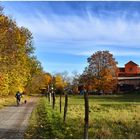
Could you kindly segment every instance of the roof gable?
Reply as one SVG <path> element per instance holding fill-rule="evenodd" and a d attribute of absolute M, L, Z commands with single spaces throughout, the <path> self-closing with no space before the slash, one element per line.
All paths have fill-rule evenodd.
<path fill-rule="evenodd" d="M 134 61 L 130 61 L 124 65 L 129 65 L 129 64 L 137 66 L 139 65 L 133 62 Z"/>

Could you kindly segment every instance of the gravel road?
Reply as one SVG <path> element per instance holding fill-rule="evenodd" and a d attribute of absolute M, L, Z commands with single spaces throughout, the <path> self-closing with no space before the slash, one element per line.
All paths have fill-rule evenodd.
<path fill-rule="evenodd" d="M 30 101 L 27 102 L 27 104 L 21 104 L 21 105 L 17 107 L 18 106 L 14 106 L 6 107 L 0 110 L 0 139 L 23 139 L 24 132 L 27 126 L 28 122 L 28 120 L 35 105 L 37 101 L 37 99 L 35 98 L 31 98 Z"/>

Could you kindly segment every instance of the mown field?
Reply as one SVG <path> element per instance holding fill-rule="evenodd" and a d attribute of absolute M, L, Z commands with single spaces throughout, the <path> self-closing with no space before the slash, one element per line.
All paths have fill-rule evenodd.
<path fill-rule="evenodd" d="M 90 96 L 89 99 L 90 108 L 89 127 L 89 138 L 113 138 L 122 139 L 120 138 L 129 139 L 140 138 L 140 94 L 134 94 L 132 95 L 122 95 Z M 81 139 L 83 138 L 84 116 L 84 101 L 83 96 L 69 96 L 68 103 L 68 111 L 67 115 L 66 124 L 63 123 L 63 110 L 61 114 L 59 112 L 59 97 L 56 98 L 56 103 L 55 110 L 52 110 L 52 104 L 51 106 L 46 97 L 42 97 L 36 108 L 33 112 L 30 119 L 30 123 L 25 134 L 25 138 L 60 138 L 64 139 L 65 138 L 70 139 L 74 138 Z M 64 96 L 63 98 L 63 108 L 64 106 Z"/>

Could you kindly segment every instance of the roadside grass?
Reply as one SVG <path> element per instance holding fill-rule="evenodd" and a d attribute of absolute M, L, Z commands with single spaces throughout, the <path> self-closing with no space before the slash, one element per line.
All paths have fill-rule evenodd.
<path fill-rule="evenodd" d="M 64 138 L 63 131 L 65 128 L 62 122 L 62 119 L 57 110 L 53 111 L 52 108 L 52 107 L 47 101 L 46 97 L 42 98 L 41 99 L 37 105 L 37 106 L 33 111 L 29 122 L 29 126 L 26 131 L 25 136 L 26 139 L 37 138 L 35 139 L 52 138 Z"/>
<path fill-rule="evenodd" d="M 0 96 L 0 109 L 4 107 L 12 105 L 16 105 L 16 99 L 14 95 L 10 95 L 12 96 Z M 26 97 L 21 98 L 21 103 L 25 102 L 24 101 L 25 98 L 27 100 L 31 97 L 27 96 L 24 96 Z"/>
<path fill-rule="evenodd" d="M 90 108 L 89 119 L 89 138 L 96 139 L 100 138 L 105 139 L 103 138 L 109 139 L 107 138 L 116 139 L 130 139 L 140 138 L 140 94 L 135 94 L 133 95 L 116 95 L 94 96 L 90 96 L 89 99 Z M 36 108 L 33 112 L 31 116 L 29 125 L 27 130 L 25 134 L 25 138 L 30 139 L 34 138 L 39 139 L 57 138 L 66 139 L 64 138 L 71 139 L 75 138 L 78 139 L 83 139 L 84 115 L 84 101 L 83 96 L 69 96 L 68 104 L 68 111 L 66 120 L 66 124 L 63 123 L 63 109 L 61 115 L 59 112 L 59 97 L 56 98 L 56 105 L 54 110 L 52 110 L 52 105 L 50 105 L 46 97 L 42 97 Z M 62 99 L 62 105 L 64 108 L 64 96 Z"/>
<path fill-rule="evenodd" d="M 8 97 L 1 96 L 0 99 L 0 109 L 6 106 L 15 104 L 16 101 L 14 96 L 6 96 Z"/>

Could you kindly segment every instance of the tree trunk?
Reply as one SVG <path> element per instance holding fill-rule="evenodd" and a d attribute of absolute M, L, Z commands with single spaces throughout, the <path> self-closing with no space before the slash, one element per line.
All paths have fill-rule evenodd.
<path fill-rule="evenodd" d="M 53 92 L 53 110 L 55 107 L 55 92 Z"/>
<path fill-rule="evenodd" d="M 66 120 L 67 109 L 68 103 L 68 96 L 69 95 L 65 94 L 65 100 L 64 113 L 63 121 L 65 124 Z"/>
<path fill-rule="evenodd" d="M 88 139 L 88 133 L 89 119 L 89 107 L 88 94 L 87 92 L 84 92 L 85 108 L 85 117 L 84 122 L 85 120 L 84 129 L 84 139 Z"/>
<path fill-rule="evenodd" d="M 62 93 L 60 93 L 60 112 L 61 114 L 62 102 Z"/>

